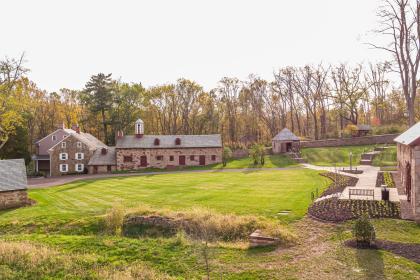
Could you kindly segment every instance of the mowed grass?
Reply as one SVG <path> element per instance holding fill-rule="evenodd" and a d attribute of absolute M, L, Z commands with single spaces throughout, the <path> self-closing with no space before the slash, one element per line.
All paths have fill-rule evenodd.
<path fill-rule="evenodd" d="M 281 219 L 287 221 L 295 220 L 304 216 L 311 199 L 311 192 L 317 189 L 321 192 L 329 184 L 329 179 L 323 177 L 316 171 L 305 169 L 293 169 L 277 171 L 227 172 L 165 174 L 110 178 L 106 179 L 80 181 L 52 188 L 30 190 L 28 195 L 38 203 L 33 206 L 0 213 L 0 224 L 9 223 L 14 221 L 34 223 L 53 223 L 57 221 L 71 220 L 104 214 L 107 209 L 116 204 L 121 204 L 127 207 L 135 207 L 144 205 L 159 209 L 180 210 L 195 207 L 207 207 L 217 212 L 244 215 L 254 215 Z M 276 216 L 281 210 L 292 210 L 288 216 Z"/>
<path fill-rule="evenodd" d="M 307 162 L 315 165 L 324 166 L 333 166 L 335 165 L 339 167 L 349 166 L 350 162 L 350 151 L 352 154 L 352 165 L 360 165 L 361 154 L 366 152 L 373 151 L 375 147 L 374 145 L 362 145 L 360 146 L 350 146 L 334 147 L 312 148 L 303 148 L 301 151 L 303 158 L 305 158 Z M 396 147 L 393 145 L 384 151 L 379 155 L 376 156 L 373 162 L 373 165 L 378 166 L 383 166 L 396 165 Z"/>

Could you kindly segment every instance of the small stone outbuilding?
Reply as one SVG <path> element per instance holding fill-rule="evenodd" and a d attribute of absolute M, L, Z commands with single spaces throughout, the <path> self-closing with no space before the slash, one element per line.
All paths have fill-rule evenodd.
<path fill-rule="evenodd" d="M 272 140 L 272 150 L 274 154 L 277 154 L 291 152 L 298 152 L 300 149 L 300 138 L 296 136 L 293 132 L 286 128 L 285 128 L 279 132 Z"/>
<path fill-rule="evenodd" d="M 407 197 L 407 201 L 412 215 L 416 221 L 420 223 L 420 122 L 419 122 L 397 137 L 394 141 L 397 142 L 397 151 L 398 171 L 401 178 L 401 183 Z M 402 201 L 403 204 L 405 201 Z"/>
<path fill-rule="evenodd" d="M 23 159 L 13 159 L 9 160 L 0 160 L 0 210 L 20 207 L 28 204 L 29 200 L 27 194 L 27 179 L 25 163 Z"/>
<path fill-rule="evenodd" d="M 363 124 L 359 124 L 361 125 L 357 125 L 353 130 L 352 128 L 351 134 L 352 132 L 352 137 L 360 137 L 367 136 L 370 132 L 371 134 L 372 129 L 370 125 Z"/>

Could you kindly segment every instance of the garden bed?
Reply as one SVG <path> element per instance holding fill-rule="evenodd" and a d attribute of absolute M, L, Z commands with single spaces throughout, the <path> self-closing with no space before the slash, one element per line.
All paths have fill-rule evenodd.
<path fill-rule="evenodd" d="M 416 243 L 404 243 L 396 242 L 385 240 L 376 240 L 373 245 L 365 249 L 381 249 L 395 254 L 403 257 L 420 264 L 420 244 Z M 348 240 L 344 243 L 349 247 L 359 249 L 364 249 L 360 248 L 355 240 Z"/>
<path fill-rule="evenodd" d="M 381 185 L 386 185 L 388 189 L 389 188 L 393 188 L 395 187 L 395 183 L 394 178 L 392 173 L 388 172 L 378 172 L 377 177 L 376 183 L 376 187 L 379 188 L 383 186 Z"/>
<path fill-rule="evenodd" d="M 321 175 L 331 179 L 333 181 L 328 187 L 321 195 L 321 197 L 337 193 L 341 193 L 348 186 L 354 186 L 358 183 L 358 178 L 353 177 L 335 173 L 333 172 L 327 172 L 319 174 Z"/>
<path fill-rule="evenodd" d="M 397 203 L 386 201 L 358 200 L 341 200 L 337 198 L 331 198 L 313 203 L 308 210 L 308 214 L 312 217 L 319 220 L 331 222 L 340 222 L 355 219 L 359 217 L 364 213 L 367 213 L 370 218 L 400 218 L 400 205 Z"/>

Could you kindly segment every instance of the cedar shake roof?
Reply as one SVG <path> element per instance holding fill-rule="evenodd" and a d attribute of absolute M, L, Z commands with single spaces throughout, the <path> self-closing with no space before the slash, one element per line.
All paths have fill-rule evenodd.
<path fill-rule="evenodd" d="M 285 128 L 279 132 L 272 140 L 279 141 L 300 141 L 300 138 L 298 137 L 292 132 L 287 128 Z"/>
<path fill-rule="evenodd" d="M 418 122 L 418 123 L 414 125 L 407 130 L 396 138 L 394 140 L 395 142 L 406 145 L 410 145 L 418 143 L 418 140 L 420 140 L 420 122 Z"/>
<path fill-rule="evenodd" d="M 108 147 L 106 148 L 100 148 L 96 149 L 91 158 L 88 164 L 89 165 L 116 165 L 116 158 L 115 147 Z M 106 149 L 106 154 L 102 154 L 102 149 Z"/>
<path fill-rule="evenodd" d="M 23 159 L 11 159 L 9 160 L 0 160 L 0 192 L 19 190 L 27 190 L 27 179 L 25 163 Z"/>
<path fill-rule="evenodd" d="M 116 148 L 180 148 L 201 148 L 222 147 L 222 142 L 220 134 L 215 134 L 213 135 L 143 135 L 140 139 L 133 135 L 124 136 L 123 138 L 117 139 Z M 155 145 L 155 139 L 159 139 L 159 145 Z M 175 143 L 178 138 L 180 139 L 180 144 L 178 145 Z"/>

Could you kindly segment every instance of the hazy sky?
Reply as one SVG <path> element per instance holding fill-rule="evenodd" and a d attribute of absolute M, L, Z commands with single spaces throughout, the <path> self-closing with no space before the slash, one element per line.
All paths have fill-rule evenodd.
<path fill-rule="evenodd" d="M 203 85 L 208 89 L 216 86 L 218 81 L 225 76 L 235 76 L 244 80 L 251 72 L 269 80 L 274 70 L 287 65 L 301 66 L 307 63 L 327 63 L 372 61 L 388 59 L 387 54 L 371 49 L 363 43 L 369 41 L 372 35 L 370 31 L 377 25 L 376 11 L 380 2 L 376 0 L 272 0 L 247 1 L 243 0 L 172 0 L 134 1 L 74 0 L 70 1 L 50 0 L 25 1 L 15 0 L 1 0 L 0 22 L 2 29 L 0 48 L 0 57 L 8 56 L 15 57 L 24 51 L 27 59 L 27 65 L 31 70 L 29 77 L 42 88 L 51 91 L 64 87 L 81 89 L 92 74 L 100 72 L 113 73 L 113 77 L 129 82 L 141 82 L 146 86 L 176 81 L 180 77 L 192 79 Z"/>

